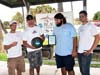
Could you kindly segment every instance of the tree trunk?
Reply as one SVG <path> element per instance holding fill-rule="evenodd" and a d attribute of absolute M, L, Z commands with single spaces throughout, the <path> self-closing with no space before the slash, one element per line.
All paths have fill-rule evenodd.
<path fill-rule="evenodd" d="M 0 28 L 1 32 L 3 29 L 4 33 L 7 33 L 7 31 L 4 27 L 2 21 L 0 19 L 0 26 L 1 30 Z"/>
<path fill-rule="evenodd" d="M 3 43 L 2 45 L 3 41 L 3 36 L 1 24 L 0 25 L 0 52 L 4 51 L 3 47 Z"/>
<path fill-rule="evenodd" d="M 3 43 L 2 45 L 3 41 L 3 32 L 6 33 L 7 33 L 7 31 L 4 27 L 2 21 L 0 19 L 0 52 L 4 52 Z"/>

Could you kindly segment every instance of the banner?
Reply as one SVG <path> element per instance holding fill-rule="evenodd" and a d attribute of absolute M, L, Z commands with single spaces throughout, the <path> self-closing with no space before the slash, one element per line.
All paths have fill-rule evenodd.
<path fill-rule="evenodd" d="M 37 25 L 41 28 L 42 28 L 46 37 L 49 35 L 52 35 L 53 29 L 55 26 L 54 18 L 55 14 L 58 14 L 56 13 L 50 13 L 48 14 L 37 14 L 36 17 Z M 61 12 L 65 17 L 67 22 L 74 24 L 73 23 L 73 16 L 72 12 Z"/>

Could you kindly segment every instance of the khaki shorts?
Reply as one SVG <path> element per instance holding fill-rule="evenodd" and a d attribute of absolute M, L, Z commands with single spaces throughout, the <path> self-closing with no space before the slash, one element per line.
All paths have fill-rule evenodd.
<path fill-rule="evenodd" d="M 15 70 L 22 72 L 25 72 L 25 66 L 24 57 L 22 56 L 14 58 L 8 58 L 7 65 L 8 63 L 8 71 L 9 75 L 15 75 Z"/>

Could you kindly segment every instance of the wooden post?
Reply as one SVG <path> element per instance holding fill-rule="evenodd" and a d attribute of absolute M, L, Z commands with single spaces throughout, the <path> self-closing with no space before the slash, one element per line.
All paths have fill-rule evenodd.
<path fill-rule="evenodd" d="M 87 11 L 87 0 L 83 0 L 83 10 Z"/>
<path fill-rule="evenodd" d="M 59 12 L 63 12 L 63 3 L 61 2 L 62 3 L 58 3 L 58 10 Z"/>
<path fill-rule="evenodd" d="M 26 25 L 25 27 L 26 24 L 25 21 L 26 23 L 25 19 L 24 8 L 23 6 L 22 9 L 23 19 L 24 31 L 25 29 Z"/>
<path fill-rule="evenodd" d="M 30 5 L 28 1 L 27 0 L 23 0 L 24 5 L 26 6 L 27 14 L 30 14 Z"/>

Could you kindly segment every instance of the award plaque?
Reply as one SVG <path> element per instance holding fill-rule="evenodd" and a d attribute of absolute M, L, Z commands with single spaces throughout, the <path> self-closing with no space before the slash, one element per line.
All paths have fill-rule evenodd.
<path fill-rule="evenodd" d="M 56 43 L 56 36 L 54 35 L 49 35 L 48 38 L 48 44 L 51 45 L 55 45 Z"/>

